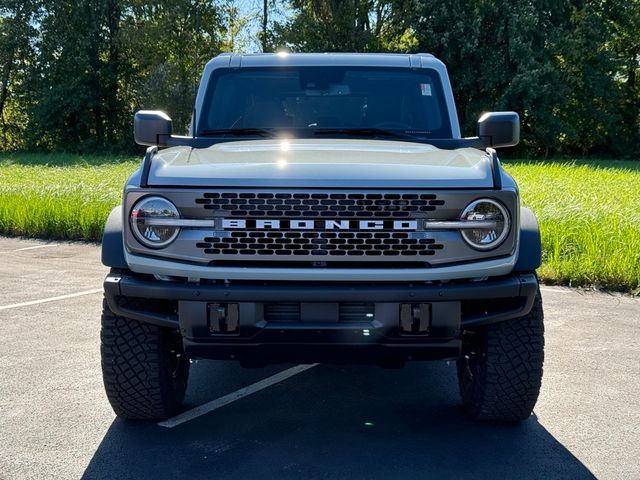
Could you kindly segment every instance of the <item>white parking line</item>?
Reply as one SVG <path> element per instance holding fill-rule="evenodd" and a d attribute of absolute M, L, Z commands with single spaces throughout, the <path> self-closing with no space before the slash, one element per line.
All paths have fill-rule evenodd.
<path fill-rule="evenodd" d="M 24 307 L 44 303 L 67 299 L 96 293 L 103 292 L 103 288 L 83 291 L 71 294 L 64 295 L 37 300 L 30 301 L 2 306 L 0 306 L 0 311 L 10 309 Z"/>
<path fill-rule="evenodd" d="M 43 244 L 45 245 L 41 245 L 26 247 L 15 249 L 14 250 L 0 251 L 0 254 L 12 253 L 37 249 L 46 248 L 57 247 L 60 245 L 58 244 Z"/>
<path fill-rule="evenodd" d="M 14 250 L 15 252 L 22 251 L 37 249 L 44 248 L 57 247 L 60 245 L 58 244 L 47 244 L 43 245 L 40 245 L 28 247 L 21 248 Z"/>
<path fill-rule="evenodd" d="M 166 420 L 159 422 L 158 425 L 167 428 L 172 428 L 218 409 L 235 401 L 276 384 L 316 366 L 317 364 L 310 364 L 308 365 L 299 365 L 288 369 L 224 396 L 206 403 Z"/>

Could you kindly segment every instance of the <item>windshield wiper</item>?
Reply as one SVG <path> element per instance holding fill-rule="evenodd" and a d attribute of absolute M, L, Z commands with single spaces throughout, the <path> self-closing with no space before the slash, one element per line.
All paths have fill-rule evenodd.
<path fill-rule="evenodd" d="M 252 136 L 273 137 L 277 135 L 273 130 L 261 128 L 231 128 L 229 129 L 216 129 L 206 130 L 199 132 L 198 136 Z"/>
<path fill-rule="evenodd" d="M 314 135 L 334 135 L 338 134 L 358 136 L 363 136 L 378 137 L 383 136 L 397 138 L 409 138 L 414 139 L 416 137 L 398 132 L 395 132 L 377 128 L 367 127 L 363 127 L 359 128 L 336 128 L 314 129 Z"/>

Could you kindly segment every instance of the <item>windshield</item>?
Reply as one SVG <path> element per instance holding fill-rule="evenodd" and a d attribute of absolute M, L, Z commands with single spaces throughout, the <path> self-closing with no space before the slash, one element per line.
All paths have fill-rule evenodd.
<path fill-rule="evenodd" d="M 276 67 L 272 68 L 250 68 L 217 70 L 212 76 L 204 102 L 203 111 L 199 113 L 198 135 L 238 133 L 245 129 L 248 134 L 255 134 L 257 130 L 283 130 L 302 137 L 324 134 L 377 136 L 391 132 L 406 137 L 451 139 L 451 129 L 441 83 L 436 71 L 428 69 L 411 70 L 406 69 L 359 67 L 306 67 L 290 68 Z"/>

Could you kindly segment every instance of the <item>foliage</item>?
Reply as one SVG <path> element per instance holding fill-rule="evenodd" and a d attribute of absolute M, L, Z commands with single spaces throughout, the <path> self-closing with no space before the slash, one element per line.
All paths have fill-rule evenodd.
<path fill-rule="evenodd" d="M 216 53 L 220 51 L 220 12 L 216 5 L 198 0 L 174 0 L 159 2 L 150 2 L 146 0 L 133 0 L 122 25 L 123 33 L 122 37 L 127 59 L 134 73 L 129 92 L 133 109 L 159 109 L 170 112 L 176 132 L 180 134 L 185 133 L 191 118 L 195 94 L 196 80 L 212 52 Z"/>
<path fill-rule="evenodd" d="M 636 79 L 640 65 L 640 2 L 624 0 L 353 0 L 344 1 L 290 0 L 292 14 L 288 21 L 276 26 L 279 43 L 295 51 L 352 51 L 431 52 L 447 64 L 455 93 L 462 131 L 471 136 L 474 132 L 476 120 L 483 111 L 515 109 L 521 114 L 523 138 L 520 151 L 547 156 L 552 153 L 610 153 L 616 155 L 634 155 L 640 139 L 640 89 Z"/>
<path fill-rule="evenodd" d="M 118 87 L 123 75 L 119 37 L 120 18 L 122 14 L 122 5 L 116 0 L 42 0 L 39 36 L 35 41 L 38 52 L 37 62 L 29 69 L 29 123 L 27 131 L 27 143 L 34 147 L 59 147 L 94 148 L 117 144 L 126 121 L 123 115 L 123 101 Z"/>
<path fill-rule="evenodd" d="M 0 127 L 3 141 L 0 150 L 37 149 L 79 151 L 127 151 L 132 149 L 131 116 L 136 109 L 153 108 L 166 110 L 173 116 L 175 132 L 184 134 L 191 119 L 196 83 L 205 62 L 223 50 L 233 49 L 246 20 L 231 1 L 183 0 L 151 1 L 147 0 L 0 0 Z"/>
<path fill-rule="evenodd" d="M 619 134 L 612 146 L 615 153 L 622 153 L 632 151 L 638 151 L 640 147 L 640 70 L 639 66 L 640 52 L 640 0 L 607 0 L 603 6 L 603 15 L 607 23 L 609 34 L 606 38 L 606 51 L 616 64 L 612 72 L 619 87 L 619 93 L 621 100 L 616 128 Z"/>
<path fill-rule="evenodd" d="M 367 0 L 291 0 L 291 7 L 296 13 L 290 21 L 277 27 L 280 38 L 285 41 L 288 46 L 297 51 L 352 51 L 356 52 L 375 51 L 380 47 L 376 34 L 376 24 L 371 22 L 371 2 Z M 377 2 L 376 6 L 380 7 L 381 2 Z"/>
<path fill-rule="evenodd" d="M 541 144 L 550 145 L 561 125 L 553 109 L 563 100 L 565 93 L 561 80 L 561 73 L 548 49 L 559 41 L 557 24 L 567 13 L 563 2 L 552 2 L 547 10 L 528 0 L 504 0 L 488 1 L 456 0 L 456 8 L 452 8 L 449 1 L 437 0 L 421 7 L 418 13 L 418 32 L 421 46 L 437 55 L 448 65 L 459 110 L 462 130 L 470 135 L 480 112 L 490 110 L 514 110 L 520 112 L 524 142 L 530 141 L 532 133 Z"/>
<path fill-rule="evenodd" d="M 26 105 L 24 97 L 26 82 L 26 69 L 33 61 L 35 53 L 31 39 L 35 36 L 35 29 L 33 23 L 37 17 L 38 4 L 37 0 L 0 0 L 0 150 L 25 148 L 24 137 L 27 122 Z"/>
<path fill-rule="evenodd" d="M 640 146 L 640 0 L 255 0 L 251 3 L 225 0 L 0 0 L 0 150 L 37 149 L 80 151 L 132 151 L 131 116 L 136 109 L 157 108 L 170 112 L 177 133 L 185 133 L 190 122 L 196 81 L 206 61 L 222 51 L 260 48 L 268 52 L 284 47 L 293 51 L 432 52 L 449 67 L 463 133 L 472 136 L 479 113 L 490 110 L 516 110 L 521 114 L 523 141 L 516 155 L 599 154 L 633 156 Z"/>

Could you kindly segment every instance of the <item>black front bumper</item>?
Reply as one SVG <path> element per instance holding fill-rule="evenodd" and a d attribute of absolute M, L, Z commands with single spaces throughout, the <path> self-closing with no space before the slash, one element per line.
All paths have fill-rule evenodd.
<path fill-rule="evenodd" d="M 189 356 L 219 359 L 236 359 L 246 364 L 260 364 L 280 362 L 316 362 L 391 363 L 415 360 L 457 357 L 461 351 L 460 332 L 526 315 L 531 309 L 538 287 L 536 276 L 532 273 L 515 275 L 478 282 L 451 282 L 444 284 L 341 284 L 225 283 L 202 285 L 183 282 L 168 282 L 128 275 L 109 274 L 105 281 L 105 294 L 110 309 L 117 315 L 178 330 L 182 333 L 185 351 Z M 299 318 L 267 316 L 266 311 L 273 305 L 303 305 L 302 311 L 341 311 L 343 305 L 354 305 L 359 302 L 370 306 L 372 313 L 363 318 L 345 320 L 337 314 L 324 317 L 313 314 Z M 407 306 L 427 305 L 429 311 L 424 330 L 407 332 L 402 321 L 402 309 Z M 231 331 L 222 332 L 212 326 L 211 306 L 233 306 L 237 326 Z"/>

